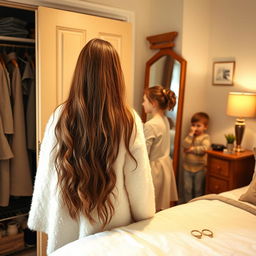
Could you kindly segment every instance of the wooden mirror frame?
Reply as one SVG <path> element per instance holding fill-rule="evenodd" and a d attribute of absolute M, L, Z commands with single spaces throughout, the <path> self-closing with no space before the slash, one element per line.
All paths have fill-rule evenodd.
<path fill-rule="evenodd" d="M 153 64 L 163 56 L 170 56 L 176 60 L 180 63 L 180 82 L 178 100 L 177 112 L 175 128 L 174 144 L 173 159 L 173 167 L 175 176 L 177 182 L 178 178 L 179 159 L 180 147 L 181 136 L 182 120 L 183 106 L 185 86 L 186 66 L 186 60 L 184 59 L 173 50 L 174 44 L 174 40 L 178 34 L 177 32 L 170 32 L 162 34 L 150 36 L 146 38 L 150 43 L 150 49 L 156 49 L 159 51 L 154 55 L 146 62 L 144 90 L 149 87 L 150 69 Z M 146 123 L 146 114 L 143 107 L 142 110 L 142 121 Z"/>

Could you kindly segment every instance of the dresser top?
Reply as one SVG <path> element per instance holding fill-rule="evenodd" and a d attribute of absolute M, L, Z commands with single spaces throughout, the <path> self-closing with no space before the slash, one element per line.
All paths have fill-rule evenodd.
<path fill-rule="evenodd" d="M 225 151 L 225 153 L 221 151 L 208 150 L 205 152 L 209 155 L 211 155 L 220 158 L 232 160 L 240 159 L 245 158 L 252 157 L 254 156 L 253 151 L 250 150 L 246 150 L 242 152 L 226 153 Z"/>

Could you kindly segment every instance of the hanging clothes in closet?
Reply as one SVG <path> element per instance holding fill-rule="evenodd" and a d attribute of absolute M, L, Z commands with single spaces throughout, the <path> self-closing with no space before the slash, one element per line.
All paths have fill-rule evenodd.
<path fill-rule="evenodd" d="M 26 61 L 22 60 L 25 65 L 25 66 L 22 78 L 23 93 L 24 97 L 25 105 L 26 132 L 27 142 L 27 146 L 29 157 L 29 158 L 31 165 L 32 178 L 33 182 L 36 175 L 36 105 L 35 76 L 35 66 L 33 60 L 33 58 L 25 52 Z"/>
<path fill-rule="evenodd" d="M 23 75 L 21 75 L 20 69 L 21 65 L 18 64 L 18 60 L 16 52 L 11 52 L 4 55 L 5 59 L 5 63 L 7 74 L 7 79 L 1 79 L 1 87 L 9 88 L 9 99 L 12 114 L 11 112 L 9 119 L 12 117 L 13 125 L 13 131 L 10 136 L 5 132 L 2 134 L 6 137 L 7 146 L 9 145 L 10 152 L 7 159 L 0 158 L 0 206 L 7 206 L 7 200 L 10 195 L 15 196 L 32 196 L 31 162 L 28 155 L 27 146 L 28 139 L 27 136 L 25 120 L 29 123 L 32 118 L 25 118 L 25 112 L 31 112 L 26 108 L 33 105 L 28 101 L 25 108 L 23 100 L 23 86 L 25 94 L 28 94 L 28 99 L 31 91 L 31 85 L 28 89 L 29 79 L 33 82 L 33 73 L 28 71 L 31 69 L 29 62 L 24 61 L 26 65 L 22 68 Z M 0 111 L 0 120 L 3 119 L 3 111 Z M 5 103 L 8 105 L 7 97 L 5 97 Z M 4 183 L 10 185 L 4 187 Z M 0 124 L 0 133 L 1 131 L 1 122 Z M 35 105 L 33 110 L 35 112 Z M 33 103 L 33 100 L 29 101 Z M 9 182 L 5 182 L 9 180 Z"/>
<path fill-rule="evenodd" d="M 36 150 L 36 111 L 35 90 L 35 67 L 32 59 L 30 55 L 26 54 L 26 57 L 27 61 L 24 61 L 25 65 L 25 67 L 22 78 L 23 92 L 24 96 L 25 94 L 27 98 L 26 107 L 26 118 L 27 144 L 27 148 L 35 152 Z"/>
<path fill-rule="evenodd" d="M 7 68 L 9 72 L 11 79 L 12 101 L 14 124 L 14 132 L 11 143 L 11 146 L 14 156 L 11 160 L 10 166 L 11 176 L 11 186 L 10 191 L 11 195 L 18 196 L 30 196 L 32 193 L 32 184 L 30 167 L 27 150 L 26 143 L 26 138 L 25 121 L 23 100 L 22 83 L 21 76 L 17 60 L 16 52 L 12 52 L 7 55 L 6 59 L 7 63 Z"/>
<path fill-rule="evenodd" d="M 11 103 L 10 99 L 11 97 L 11 91 L 9 75 L 4 62 L 2 58 L 0 58 L 0 117 L 0 174 L 0 206 L 8 206 L 9 202 L 10 186 L 10 159 L 14 157 L 7 137 L 14 133 L 13 132 L 13 117 Z M 10 136 L 9 139 L 10 141 Z"/>

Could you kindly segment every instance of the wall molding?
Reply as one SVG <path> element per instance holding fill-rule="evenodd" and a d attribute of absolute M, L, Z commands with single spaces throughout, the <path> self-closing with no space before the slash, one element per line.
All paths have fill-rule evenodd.
<path fill-rule="evenodd" d="M 55 0 L 7 0 L 5 1 L 0 1 L 0 2 L 5 3 L 11 3 L 19 5 L 19 4 L 23 4 L 28 5 L 34 7 L 41 6 L 61 9 L 65 10 L 78 12 L 92 15 L 102 17 L 114 19 L 127 22 L 134 23 L 134 12 L 121 9 L 93 3 L 89 3 L 81 0 L 63 0 L 61 1 Z"/>

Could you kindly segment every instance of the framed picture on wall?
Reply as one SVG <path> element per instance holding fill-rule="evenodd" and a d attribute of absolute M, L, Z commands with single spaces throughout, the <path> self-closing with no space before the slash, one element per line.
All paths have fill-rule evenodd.
<path fill-rule="evenodd" d="M 222 62 L 213 62 L 213 85 L 228 85 L 232 86 L 233 85 L 233 81 L 235 66 L 235 61 L 228 61 L 224 62 L 224 61 Z"/>

